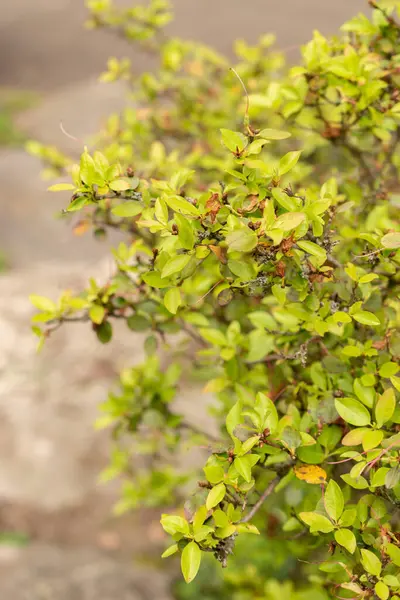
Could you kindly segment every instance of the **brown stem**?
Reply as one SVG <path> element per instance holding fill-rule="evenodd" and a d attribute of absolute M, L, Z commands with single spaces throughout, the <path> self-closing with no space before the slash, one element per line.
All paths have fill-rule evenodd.
<path fill-rule="evenodd" d="M 242 523 L 246 523 L 250 521 L 258 511 L 268 496 L 272 493 L 279 482 L 281 478 L 277 477 L 271 481 L 259 499 L 254 505 L 249 512 L 240 522 Z"/>

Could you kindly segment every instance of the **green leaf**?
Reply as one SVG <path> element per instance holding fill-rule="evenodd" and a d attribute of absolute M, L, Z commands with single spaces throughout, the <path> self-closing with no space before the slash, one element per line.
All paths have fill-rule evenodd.
<path fill-rule="evenodd" d="M 156 271 L 152 271 L 145 273 L 142 277 L 143 281 L 149 285 L 149 286 L 154 288 L 161 289 L 168 287 L 171 285 L 170 281 L 167 279 L 162 279 L 160 273 Z"/>
<path fill-rule="evenodd" d="M 381 325 L 380 321 L 379 320 L 373 313 L 366 311 L 360 311 L 353 314 L 352 312 L 352 315 L 353 319 L 360 323 L 364 325 L 373 326 L 377 326 Z"/>
<path fill-rule="evenodd" d="M 236 527 L 237 532 L 240 533 L 248 533 L 253 534 L 260 535 L 260 531 L 253 524 L 247 523 L 239 523 Z"/>
<path fill-rule="evenodd" d="M 350 508 L 352 509 L 347 509 L 343 512 L 341 517 L 339 521 L 340 526 L 343 527 L 347 527 L 352 526 L 357 516 L 357 512 L 356 508 Z"/>
<path fill-rule="evenodd" d="M 319 443 L 307 446 L 302 446 L 297 449 L 297 457 L 303 462 L 309 464 L 320 464 L 324 461 L 325 457 L 325 453 L 322 449 Z"/>
<path fill-rule="evenodd" d="M 224 477 L 224 469 L 220 466 L 207 466 L 203 468 L 207 479 L 210 483 L 215 484 L 221 482 Z"/>
<path fill-rule="evenodd" d="M 160 198 L 157 198 L 155 204 L 155 209 L 154 213 L 157 220 L 164 225 L 167 225 L 168 221 L 168 208 L 164 199 Z"/>
<path fill-rule="evenodd" d="M 210 534 L 214 532 L 214 528 L 207 526 L 203 526 L 200 528 L 195 532 L 194 539 L 196 542 L 200 542 L 204 540 L 208 537 L 210 536 Z"/>
<path fill-rule="evenodd" d="M 349 553 L 353 554 L 356 548 L 356 539 L 353 532 L 348 529 L 342 529 L 335 531 L 334 536 L 337 543 L 345 548 Z"/>
<path fill-rule="evenodd" d="M 206 509 L 210 510 L 221 502 L 225 496 L 226 492 L 226 488 L 224 483 L 219 483 L 209 491 L 206 502 Z"/>
<path fill-rule="evenodd" d="M 90 156 L 86 150 L 81 156 L 80 165 L 80 169 L 79 174 L 81 181 L 90 187 L 94 185 L 104 185 L 104 179 L 101 175 L 96 169 L 95 164 L 91 156 Z"/>
<path fill-rule="evenodd" d="M 184 268 L 189 262 L 191 258 L 189 254 L 182 254 L 171 257 L 165 264 L 162 270 L 161 275 L 162 278 L 166 278 L 178 272 L 181 272 Z"/>
<path fill-rule="evenodd" d="M 280 176 L 284 175 L 292 169 L 297 163 L 301 155 L 301 151 L 291 151 L 286 154 L 280 159 L 278 171 Z"/>
<path fill-rule="evenodd" d="M 208 511 L 205 505 L 202 505 L 197 509 L 195 514 L 193 518 L 193 531 L 196 533 L 203 525 L 206 519 L 207 519 Z"/>
<path fill-rule="evenodd" d="M 221 510 L 217 510 L 213 512 L 213 518 L 216 525 L 216 526 L 221 528 L 225 527 L 229 524 L 229 520 L 227 514 Z"/>
<path fill-rule="evenodd" d="M 350 398 L 339 398 L 335 400 L 335 406 L 337 411 L 344 421 L 350 424 L 358 426 L 364 426 L 370 424 L 371 419 L 370 414 L 366 407 L 358 401 L 354 399 Z"/>
<path fill-rule="evenodd" d="M 379 446 L 385 434 L 381 431 L 375 430 L 368 430 L 363 437 L 362 443 L 364 452 Z"/>
<path fill-rule="evenodd" d="M 357 446 L 362 443 L 365 435 L 371 430 L 366 427 L 360 427 L 356 429 L 352 429 L 348 434 L 347 432 L 342 441 L 343 446 Z"/>
<path fill-rule="evenodd" d="M 160 522 L 164 530 L 167 534 L 173 535 L 177 533 L 189 534 L 189 526 L 187 521 L 183 517 L 172 515 L 163 514 L 161 518 Z"/>
<path fill-rule="evenodd" d="M 178 238 L 183 248 L 190 250 L 194 248 L 195 237 L 194 230 L 189 220 L 176 212 L 175 217 L 175 221 L 178 228 Z"/>
<path fill-rule="evenodd" d="M 248 314 L 248 317 L 254 327 L 263 328 L 270 330 L 274 330 L 277 326 L 275 321 L 271 315 L 266 311 L 255 311 Z"/>
<path fill-rule="evenodd" d="M 241 153 L 246 146 L 248 142 L 248 138 L 244 135 L 238 132 L 233 131 L 226 129 L 220 129 L 221 134 L 222 138 L 222 142 L 230 151 L 234 153 L 238 152 Z"/>
<path fill-rule="evenodd" d="M 390 469 L 386 467 L 381 467 L 372 475 L 371 480 L 371 486 L 374 487 L 380 487 L 385 485 L 385 481 L 386 475 L 389 471 Z"/>
<path fill-rule="evenodd" d="M 209 328 L 199 328 L 199 332 L 202 337 L 211 344 L 219 346 L 224 346 L 227 344 L 227 340 L 223 332 L 217 329 Z"/>
<path fill-rule="evenodd" d="M 367 572 L 374 576 L 379 577 L 381 572 L 382 565 L 378 557 L 374 553 L 370 551 L 365 549 L 361 549 L 361 560 L 362 564 Z"/>
<path fill-rule="evenodd" d="M 300 212 L 292 212 L 290 213 L 285 213 L 277 218 L 273 225 L 273 229 L 279 229 L 283 231 L 290 231 L 294 229 L 300 225 L 305 219 L 305 214 Z"/>
<path fill-rule="evenodd" d="M 390 420 L 393 415 L 396 406 L 396 402 L 395 395 L 393 388 L 388 388 L 383 394 L 379 396 L 375 409 L 375 416 L 378 427 L 382 427 L 383 424 Z"/>
<path fill-rule="evenodd" d="M 398 233 L 389 233 L 385 235 L 381 238 L 381 243 L 384 248 L 395 249 L 400 248 L 400 232 L 396 232 Z"/>
<path fill-rule="evenodd" d="M 56 304 L 49 299 L 45 297 L 33 294 L 29 295 L 29 299 L 32 305 L 39 310 L 46 312 L 52 313 L 57 310 Z"/>
<path fill-rule="evenodd" d="M 176 314 L 179 307 L 182 303 L 181 295 L 179 288 L 170 288 L 166 293 L 164 297 L 164 305 L 171 314 Z"/>
<path fill-rule="evenodd" d="M 241 413 L 242 409 L 241 404 L 238 400 L 234 405 L 228 413 L 226 420 L 226 428 L 231 438 L 234 438 L 234 431 L 237 426 L 241 423 Z"/>
<path fill-rule="evenodd" d="M 341 489 L 337 483 L 332 478 L 328 484 L 325 492 L 325 496 L 324 500 L 325 508 L 328 514 L 333 520 L 338 521 L 343 512 L 344 506 L 344 498 Z"/>
<path fill-rule="evenodd" d="M 383 577 L 383 582 L 390 587 L 398 587 L 400 586 L 400 582 L 399 578 L 393 575 L 388 574 Z"/>
<path fill-rule="evenodd" d="M 400 481 L 400 468 L 398 465 L 388 470 L 385 479 L 385 487 L 388 489 L 392 489 L 396 487 L 399 483 Z"/>
<path fill-rule="evenodd" d="M 318 264 L 321 265 L 325 262 L 327 258 L 327 254 L 325 249 L 318 245 L 313 242 L 307 241 L 298 241 L 297 244 L 300 248 L 309 254 L 318 258 Z"/>
<path fill-rule="evenodd" d="M 236 526 L 232 524 L 230 524 L 225 527 L 216 529 L 216 536 L 221 539 L 224 539 L 231 536 L 232 535 L 236 532 Z"/>
<path fill-rule="evenodd" d="M 255 278 L 257 273 L 255 262 L 243 260 L 238 260 L 228 259 L 228 266 L 232 273 L 238 277 L 243 281 L 247 282 Z"/>
<path fill-rule="evenodd" d="M 393 562 L 396 566 L 400 567 L 400 548 L 393 544 L 394 543 L 388 543 L 386 547 L 386 551 L 389 556 Z"/>
<path fill-rule="evenodd" d="M 272 194 L 274 198 L 278 203 L 281 206 L 286 210 L 291 212 L 296 211 L 299 207 L 299 203 L 298 199 L 290 196 L 278 188 L 272 188 Z"/>
<path fill-rule="evenodd" d="M 379 600 L 387 600 L 389 597 L 389 593 L 390 595 L 389 589 L 386 584 L 381 581 L 378 581 L 375 586 L 375 591 L 376 595 L 381 599 Z"/>
<path fill-rule="evenodd" d="M 314 512 L 300 512 L 299 515 L 300 519 L 310 527 L 310 532 L 313 533 L 317 532 L 328 533 L 333 531 L 334 527 L 327 517 Z"/>
<path fill-rule="evenodd" d="M 105 344 L 109 342 L 112 338 L 112 326 L 110 322 L 108 321 L 103 321 L 96 329 L 96 333 L 97 337 L 101 343 Z"/>
<path fill-rule="evenodd" d="M 67 209 L 68 212 L 75 212 L 80 210 L 89 203 L 87 197 L 85 196 L 79 196 L 76 198 L 74 198 L 68 206 Z"/>
<path fill-rule="evenodd" d="M 325 425 L 318 439 L 319 444 L 329 451 L 333 450 L 336 446 L 340 440 L 342 436 L 342 431 L 340 427 L 333 425 L 331 426 Z"/>
<path fill-rule="evenodd" d="M 199 547 L 196 542 L 192 541 L 187 544 L 184 549 L 181 556 L 181 569 L 186 583 L 190 583 L 196 576 L 200 567 L 201 559 L 201 551 Z"/>
<path fill-rule="evenodd" d="M 165 195 L 163 198 L 170 208 L 176 212 L 184 214 L 192 215 L 197 216 L 199 215 L 199 211 L 197 207 L 192 204 L 187 200 L 177 195 L 169 196 Z"/>
<path fill-rule="evenodd" d="M 246 482 L 250 482 L 252 478 L 252 468 L 259 458 L 259 456 L 253 455 L 246 455 L 248 456 L 237 457 L 234 461 L 234 466 L 238 473 L 244 478 Z"/>
<path fill-rule="evenodd" d="M 362 284 L 368 283 L 380 277 L 376 274 L 374 273 L 370 273 L 368 274 L 363 276 L 359 279 L 359 283 Z"/>
<path fill-rule="evenodd" d="M 143 206 L 139 202 L 135 201 L 127 201 L 112 208 L 111 211 L 113 215 L 127 218 L 136 216 L 143 211 Z"/>
<path fill-rule="evenodd" d="M 58 183 L 60 184 L 55 184 L 49 187 L 48 186 L 48 191 L 54 192 L 63 191 L 71 191 L 75 189 L 75 187 L 73 184 L 65 183 Z"/>
<path fill-rule="evenodd" d="M 274 346 L 274 342 L 273 337 L 262 330 L 258 329 L 251 331 L 248 337 L 249 347 L 249 351 L 247 357 L 247 362 L 256 362 L 260 360 L 270 353 Z"/>
<path fill-rule="evenodd" d="M 257 413 L 259 414 L 262 420 L 262 425 L 263 429 L 267 428 L 272 432 L 270 433 L 275 433 L 278 426 L 279 418 L 277 410 L 274 403 L 272 401 L 268 396 L 260 392 L 257 394 L 256 409 Z"/>
<path fill-rule="evenodd" d="M 374 404 L 375 398 L 376 393 L 374 388 L 370 386 L 364 386 L 359 378 L 354 380 L 353 385 L 354 391 L 357 397 L 363 404 L 369 408 L 372 408 Z"/>
<path fill-rule="evenodd" d="M 228 246 L 228 251 L 250 252 L 257 246 L 258 240 L 257 234 L 252 230 L 247 227 L 243 226 L 228 233 L 226 237 L 226 242 Z"/>
<path fill-rule="evenodd" d="M 345 483 L 346 483 L 355 489 L 365 489 L 369 487 L 368 481 L 363 477 L 359 476 L 355 478 L 353 476 L 352 478 L 350 474 L 343 474 L 345 475 L 341 475 L 341 477 Z"/>
<path fill-rule="evenodd" d="M 389 378 L 393 376 L 398 372 L 400 368 L 399 365 L 393 362 L 387 362 L 382 365 L 381 366 L 379 370 L 379 375 L 384 378 Z"/>
<path fill-rule="evenodd" d="M 92 322 L 98 324 L 102 323 L 104 319 L 105 315 L 105 309 L 104 307 L 100 305 L 96 304 L 92 305 L 89 311 L 89 316 Z"/>
<path fill-rule="evenodd" d="M 261 130 L 258 136 L 265 139 L 270 140 L 282 140 L 291 137 L 290 133 L 279 130 L 267 128 L 262 130 Z"/>
<path fill-rule="evenodd" d="M 178 546 L 177 544 L 173 544 L 166 549 L 162 555 L 161 558 L 166 558 L 174 554 L 178 551 Z"/>
<path fill-rule="evenodd" d="M 131 181 L 127 179 L 116 179 L 112 181 L 109 184 L 110 189 L 117 192 L 122 192 L 127 190 L 132 189 Z"/>
<path fill-rule="evenodd" d="M 141 315 L 134 314 L 127 318 L 127 324 L 129 328 L 133 331 L 144 331 L 150 328 L 151 327 L 151 323 L 148 319 Z"/>

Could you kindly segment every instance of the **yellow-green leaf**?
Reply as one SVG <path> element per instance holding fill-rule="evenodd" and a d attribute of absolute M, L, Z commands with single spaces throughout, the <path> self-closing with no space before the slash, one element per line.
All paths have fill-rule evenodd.
<path fill-rule="evenodd" d="M 258 238 L 256 233 L 252 230 L 247 227 L 243 226 L 228 233 L 226 237 L 226 241 L 228 245 L 228 251 L 232 251 L 249 252 L 253 250 L 256 246 L 258 242 Z"/>
<path fill-rule="evenodd" d="M 111 212 L 116 216 L 123 217 L 127 218 L 136 216 L 143 211 L 143 206 L 139 202 L 135 201 L 127 201 L 116 206 L 112 208 Z"/>
<path fill-rule="evenodd" d="M 378 581 L 375 586 L 375 591 L 376 595 L 381 599 L 379 600 L 387 600 L 389 597 L 390 592 L 389 589 L 386 584 L 381 581 Z"/>
<path fill-rule="evenodd" d="M 115 179 L 109 183 L 109 186 L 111 190 L 119 192 L 126 191 L 130 189 L 132 189 L 131 182 L 126 179 Z"/>
<path fill-rule="evenodd" d="M 291 133 L 283 131 L 274 129 L 267 128 L 262 130 L 261 130 L 258 136 L 265 139 L 272 140 L 278 140 L 287 139 L 287 138 L 291 137 Z"/>
<path fill-rule="evenodd" d="M 376 405 L 375 410 L 375 414 L 377 425 L 380 427 L 385 423 L 390 420 L 394 412 L 396 406 L 396 402 L 395 395 L 393 388 L 388 388 L 379 398 Z"/>
<path fill-rule="evenodd" d="M 297 163 L 300 157 L 302 151 L 291 151 L 286 154 L 280 159 L 278 171 L 280 176 L 285 174 L 291 170 Z"/>
<path fill-rule="evenodd" d="M 326 511 L 331 518 L 336 521 L 340 518 L 344 508 L 344 498 L 341 489 L 337 483 L 332 478 L 328 484 L 326 489 L 325 496 L 325 507 Z"/>
<path fill-rule="evenodd" d="M 299 515 L 300 519 L 310 527 L 310 532 L 313 533 L 317 532 L 328 533 L 334 530 L 333 525 L 328 518 L 320 514 L 313 512 L 300 512 Z"/>
<path fill-rule="evenodd" d="M 373 326 L 378 326 L 381 324 L 379 320 L 373 313 L 366 311 L 360 311 L 352 315 L 353 319 L 360 323 L 364 325 Z"/>
<path fill-rule="evenodd" d="M 56 304 L 49 299 L 45 297 L 33 294 L 32 293 L 29 297 L 30 302 L 39 310 L 52 313 L 57 309 Z"/>
<path fill-rule="evenodd" d="M 181 569 L 186 583 L 190 583 L 196 576 L 198 572 L 200 566 L 201 560 L 201 551 L 199 547 L 196 542 L 192 541 L 187 544 L 184 549 L 181 556 Z"/>
<path fill-rule="evenodd" d="M 164 304 L 168 311 L 173 314 L 176 314 L 177 311 L 182 302 L 181 296 L 179 288 L 170 288 L 166 293 L 164 297 Z"/>
<path fill-rule="evenodd" d="M 380 576 L 382 566 L 380 561 L 378 557 L 372 552 L 366 549 L 361 549 L 361 554 L 362 556 L 361 561 L 366 571 L 372 575 L 378 577 Z"/>
<path fill-rule="evenodd" d="M 226 493 L 226 488 L 223 483 L 219 483 L 210 490 L 207 497 L 206 504 L 207 509 L 209 510 L 219 504 L 223 499 Z"/>
<path fill-rule="evenodd" d="M 309 254 L 318 258 L 320 264 L 322 264 L 326 261 L 327 255 L 326 250 L 317 244 L 313 242 L 307 241 L 298 241 L 297 244 L 300 248 Z"/>
<path fill-rule="evenodd" d="M 342 529 L 335 531 L 334 535 L 336 542 L 348 550 L 349 553 L 353 554 L 356 548 L 356 539 L 353 532 L 348 529 Z"/>
<path fill-rule="evenodd" d="M 164 278 L 168 277 L 178 272 L 181 272 L 188 263 L 191 258 L 189 254 L 179 254 L 181 255 L 176 255 L 169 259 L 164 266 L 161 273 L 161 277 Z"/>
<path fill-rule="evenodd" d="M 400 248 L 400 232 L 395 232 L 397 233 L 389 233 L 385 235 L 381 238 L 381 243 L 384 248 L 394 249 L 399 248 Z"/>
<path fill-rule="evenodd" d="M 199 211 L 196 206 L 192 204 L 187 200 L 177 195 L 169 196 L 165 195 L 163 198 L 170 208 L 178 213 L 187 214 L 198 216 L 199 215 Z"/>
<path fill-rule="evenodd" d="M 58 183 L 60 184 L 55 184 L 49 187 L 48 186 L 48 191 L 56 192 L 61 191 L 71 191 L 75 189 L 75 187 L 73 184 L 65 183 Z"/>
<path fill-rule="evenodd" d="M 174 545 L 169 546 L 164 552 L 161 557 L 164 558 L 166 558 L 174 554 L 178 551 L 178 545 L 176 544 L 172 544 Z"/>
<path fill-rule="evenodd" d="M 335 405 L 336 409 L 339 414 L 347 423 L 358 426 L 364 426 L 369 424 L 371 419 L 370 414 L 366 407 L 357 400 L 350 398 L 339 398 L 335 400 Z"/>
<path fill-rule="evenodd" d="M 89 316 L 92 322 L 96 324 L 100 324 L 103 320 L 105 315 L 105 309 L 102 305 L 93 304 L 89 311 Z"/>
<path fill-rule="evenodd" d="M 283 231 L 290 231 L 294 229 L 300 225 L 305 219 L 305 214 L 300 212 L 289 212 L 291 213 L 286 213 L 282 215 L 277 218 L 273 225 L 273 229 L 279 229 Z"/>

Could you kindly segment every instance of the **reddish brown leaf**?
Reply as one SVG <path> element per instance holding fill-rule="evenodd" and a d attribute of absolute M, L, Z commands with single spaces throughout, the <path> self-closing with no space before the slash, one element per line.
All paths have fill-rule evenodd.
<path fill-rule="evenodd" d="M 80 221 L 73 227 L 73 232 L 75 236 L 81 236 L 85 234 L 87 230 L 91 227 L 88 221 Z"/>
<path fill-rule="evenodd" d="M 222 205 L 221 204 L 219 198 L 219 194 L 217 193 L 213 193 L 208 199 L 206 203 L 207 214 L 210 214 L 211 218 L 211 222 L 214 223 L 216 219 L 216 217 Z"/>
<path fill-rule="evenodd" d="M 283 261 L 279 261 L 276 265 L 276 273 L 278 277 L 284 278 L 286 269 L 286 266 L 284 262 Z"/>
<path fill-rule="evenodd" d="M 219 246 L 211 245 L 208 246 L 211 250 L 216 256 L 221 263 L 226 264 L 227 262 L 226 253 L 226 249 Z"/>

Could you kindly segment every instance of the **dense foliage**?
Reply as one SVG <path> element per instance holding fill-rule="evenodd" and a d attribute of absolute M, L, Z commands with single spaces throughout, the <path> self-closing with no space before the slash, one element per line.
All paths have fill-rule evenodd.
<path fill-rule="evenodd" d="M 164 0 L 126 10 L 116 9 L 109 0 L 89 0 L 92 27 L 108 26 L 160 57 L 160 71 L 133 77 L 128 60 L 111 59 L 103 80 L 125 79 L 135 102 L 120 115 L 111 116 L 93 154 L 85 150 L 78 166 L 55 150 L 32 142 L 29 149 L 47 161 L 50 174 L 69 172 L 73 182 L 53 185 L 50 190 L 70 190 L 73 196 L 65 211 L 73 220 L 76 234 L 91 229 L 99 239 L 112 227 L 126 236 L 114 251 L 115 273 L 104 283 L 93 281 L 76 297 L 67 292 L 56 302 L 40 296 L 31 296 L 38 310 L 33 328 L 41 343 L 65 322 L 87 320 L 101 343 L 112 343 L 114 320 L 124 320 L 133 333 L 133 344 L 142 334 L 148 360 L 122 372 L 119 384 L 109 395 L 98 425 L 110 427 L 116 444 L 104 479 L 119 476 L 123 481 L 119 512 L 143 505 L 175 506 L 160 521 L 173 540 L 163 556 L 179 553 L 184 580 L 191 582 L 208 553 L 228 569 L 229 599 L 400 598 L 400 544 L 398 509 L 400 505 L 399 302 L 400 227 L 399 222 L 400 45 L 399 0 L 370 1 L 371 19 L 361 14 L 343 25 L 340 37 L 327 39 L 317 32 L 302 50 L 302 64 L 285 71 L 281 54 L 269 50 L 274 38 L 265 35 L 254 48 L 237 41 L 238 64 L 231 68 L 228 60 L 200 44 L 169 38 L 164 28 L 172 16 Z M 213 398 L 207 432 L 178 414 L 173 400 L 189 368 L 193 368 Z M 184 459 L 189 444 L 209 446 L 202 474 Z M 181 511 L 188 489 L 194 492 Z"/>

